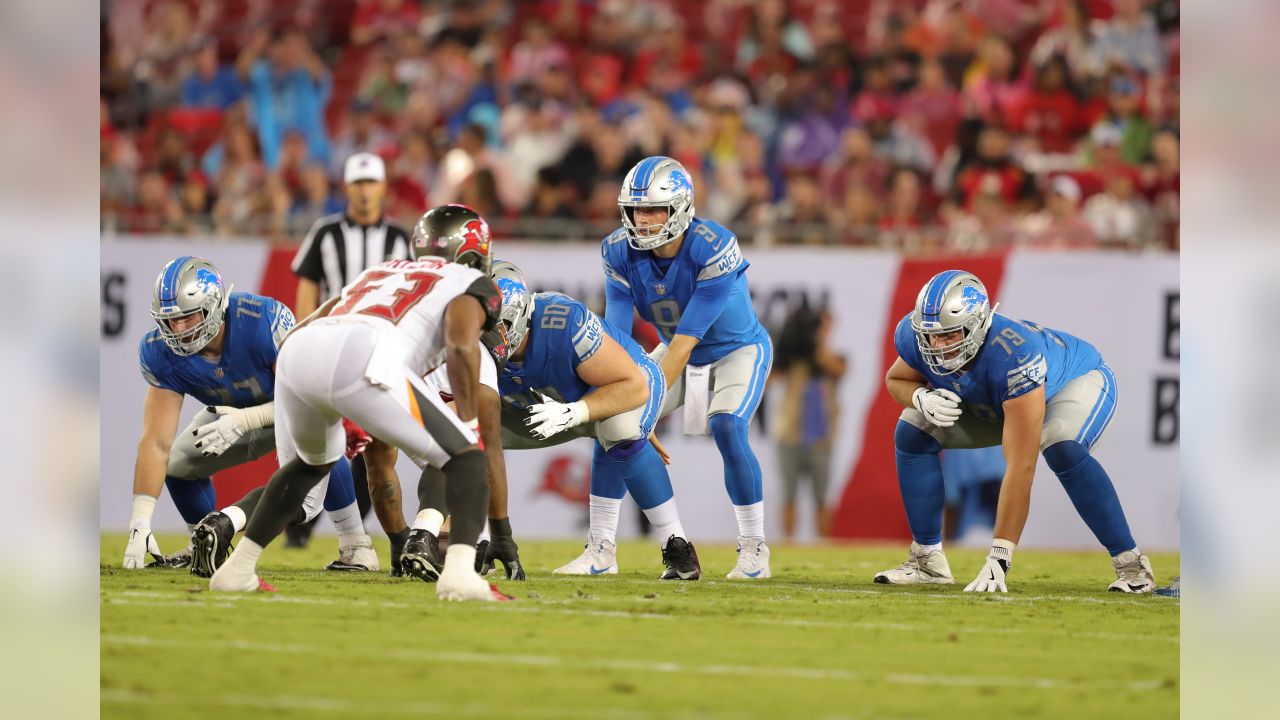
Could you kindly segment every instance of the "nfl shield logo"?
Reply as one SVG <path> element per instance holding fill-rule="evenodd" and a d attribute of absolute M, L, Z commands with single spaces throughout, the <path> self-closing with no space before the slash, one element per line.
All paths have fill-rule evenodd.
<path fill-rule="evenodd" d="M 219 379 L 223 378 L 225 374 L 223 369 L 221 367 L 217 367 L 214 371 L 214 376 Z"/>
<path fill-rule="evenodd" d="M 655 285 L 655 292 L 660 295 L 665 295 L 665 285 L 661 283 Z"/>

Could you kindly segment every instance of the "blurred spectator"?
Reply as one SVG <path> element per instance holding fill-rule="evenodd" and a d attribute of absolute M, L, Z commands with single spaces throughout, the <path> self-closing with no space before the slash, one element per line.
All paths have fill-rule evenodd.
<path fill-rule="evenodd" d="M 522 117 L 513 119 L 506 152 L 511 178 L 518 191 L 518 197 L 514 207 L 523 207 L 531 191 L 537 174 L 542 168 L 555 164 L 567 151 L 572 138 L 558 107 L 548 102 L 540 102 L 531 107 L 515 106 L 523 108 Z"/>
<path fill-rule="evenodd" d="M 344 204 L 332 191 L 328 175 L 323 167 L 316 165 L 308 165 L 301 173 L 302 187 L 290 210 L 289 232 L 293 235 L 303 234 L 311 224 L 321 217 L 342 212 Z"/>
<path fill-rule="evenodd" d="M 788 541 L 794 537 L 797 523 L 797 500 L 801 481 L 807 481 L 811 488 L 814 511 L 814 528 L 819 539 L 828 537 L 830 532 L 830 514 L 827 501 L 832 443 L 838 418 L 838 384 L 848 368 L 845 357 L 833 351 L 829 343 L 833 322 L 830 312 L 813 310 L 804 302 L 787 320 L 778 342 L 777 356 L 769 381 L 784 383 L 782 401 L 773 429 L 778 448 L 779 470 L 783 483 L 783 534 Z"/>
<path fill-rule="evenodd" d="M 1058 175 L 1051 180 L 1043 210 L 1027 218 L 1023 224 L 1023 246 L 1047 249 L 1092 249 L 1098 247 L 1099 241 L 1092 228 L 1079 214 L 1081 190 L 1077 182 L 1068 175 Z"/>
<path fill-rule="evenodd" d="M 839 211 L 832 214 L 837 226 L 843 229 L 843 238 L 846 243 L 865 244 L 873 239 L 874 229 L 878 222 L 880 204 L 877 195 L 866 184 L 856 183 L 846 188 Z"/>
<path fill-rule="evenodd" d="M 154 160 L 152 164 L 154 168 L 162 174 L 168 183 L 178 183 L 194 168 L 194 161 L 190 154 L 187 139 L 171 127 L 165 127 L 158 136 Z"/>
<path fill-rule="evenodd" d="M 522 217 L 540 219 L 567 219 L 575 216 L 566 201 L 566 191 L 561 173 L 555 167 L 544 167 L 538 170 L 531 201 L 522 213 Z"/>
<path fill-rule="evenodd" d="M 1010 128 L 1016 132 L 1027 134 L 1034 142 L 1037 150 L 1048 153 L 1067 153 L 1072 151 L 1080 130 L 1082 109 L 1071 86 L 1066 61 L 1062 56 L 1054 55 L 1035 69 L 1035 79 L 1031 90 L 1011 109 Z"/>
<path fill-rule="evenodd" d="M 343 124 L 343 130 L 335 139 L 332 148 L 332 155 L 328 166 L 330 177 L 336 181 L 340 179 L 346 158 L 358 153 L 367 153 L 380 154 L 394 144 L 393 136 L 378 124 L 372 103 L 366 100 L 357 100 L 351 104 Z"/>
<path fill-rule="evenodd" d="M 359 0 L 352 22 L 351 39 L 355 45 L 364 45 L 381 39 L 393 39 L 400 35 L 415 33 L 421 17 L 419 3 L 406 0 Z"/>
<path fill-rule="evenodd" d="M 967 210 L 974 210 L 975 198 L 982 194 L 995 195 L 1001 199 L 1000 207 L 1024 201 L 1029 195 L 1032 187 L 1031 178 L 1011 157 L 1009 135 L 1003 128 L 996 126 L 986 126 L 978 135 L 977 156 L 973 163 L 960 171 L 955 180 L 955 199 Z"/>
<path fill-rule="evenodd" d="M 1180 150 L 1179 139 L 1176 133 L 1170 130 L 1161 130 L 1154 135 L 1152 143 L 1152 164 L 1141 170 L 1142 192 L 1152 204 L 1157 219 L 1166 226 L 1176 225 L 1179 220 L 1180 172 Z"/>
<path fill-rule="evenodd" d="M 788 179 L 785 200 L 779 205 L 777 217 L 779 237 L 786 242 L 804 244 L 824 244 L 830 236 L 825 227 L 827 206 L 824 202 L 818 186 L 810 173 L 798 173 Z"/>
<path fill-rule="evenodd" d="M 1006 41 L 996 35 L 988 35 L 982 42 L 978 58 L 966 73 L 963 92 L 966 105 L 985 121 L 991 123 L 1007 123 L 1017 106 L 1022 103 L 1027 90 L 1026 85 L 1019 76 L 1014 54 Z"/>
<path fill-rule="evenodd" d="M 220 63 L 217 43 L 211 39 L 205 39 L 198 46 L 194 55 L 194 67 L 186 76 L 182 88 L 182 105 L 187 107 L 225 110 L 240 100 L 244 93 L 243 83 L 232 67 Z"/>
<path fill-rule="evenodd" d="M 815 54 L 811 36 L 804 25 L 792 17 L 788 4 L 785 0 L 761 0 L 752 7 L 747 31 L 739 41 L 736 52 L 736 67 L 740 70 L 746 70 L 772 50 L 783 51 L 792 58 L 801 62 L 812 60 Z"/>
<path fill-rule="evenodd" d="M 460 201 L 462 186 L 470 175 L 480 170 L 487 170 L 492 178 L 499 212 L 506 207 L 521 207 L 520 194 L 511 177 L 511 167 L 500 151 L 487 145 L 487 132 L 483 126 L 472 123 L 464 127 L 458 139 L 457 145 L 442 157 L 436 187 L 431 190 L 430 202 L 433 206 Z M 487 214 L 473 205 L 472 207 L 482 214 Z"/>
<path fill-rule="evenodd" d="M 129 212 L 124 223 L 124 230 L 139 233 L 173 231 L 180 225 L 181 215 L 181 207 L 171 193 L 169 184 L 160 172 L 150 169 L 141 175 L 138 188 L 138 202 Z"/>
<path fill-rule="evenodd" d="M 1133 174 L 1117 171 L 1111 173 L 1107 179 L 1104 191 L 1089 198 L 1084 207 L 1083 216 L 1102 242 L 1109 246 L 1139 249 L 1150 245 L 1154 239 L 1153 215 L 1149 204 L 1137 193 Z"/>
<path fill-rule="evenodd" d="M 839 120 L 835 113 L 833 93 L 829 88 L 818 87 L 810 101 L 804 103 L 805 107 L 801 115 L 784 126 L 778 141 L 778 162 L 782 169 L 789 172 L 800 171 L 812 172 L 836 151 L 840 143 Z"/>
<path fill-rule="evenodd" d="M 922 184 L 919 176 L 912 170 L 902 168 L 894 172 L 891 184 L 887 205 L 887 212 L 880 217 L 878 224 L 882 230 L 909 230 L 917 228 L 923 224 L 921 214 Z"/>
<path fill-rule="evenodd" d="M 287 130 L 298 130 L 306 140 L 309 160 L 322 163 L 328 162 L 329 143 L 324 120 L 324 108 L 332 92 L 331 78 L 327 68 L 311 48 L 305 36 L 298 30 L 289 30 L 273 39 L 266 31 L 259 31 L 249 42 L 237 61 L 237 71 L 247 80 L 253 107 L 253 121 L 256 125 L 264 163 L 269 168 L 276 168 L 280 145 Z M 268 57 L 262 57 L 264 50 L 269 50 Z"/>
<path fill-rule="evenodd" d="M 937 59 L 928 59 L 921 64 L 918 84 L 902 98 L 898 107 L 899 115 L 905 122 L 927 138 L 936 154 L 941 154 L 954 139 L 955 131 L 962 114 L 961 94 L 949 84 L 944 68 Z"/>
<path fill-rule="evenodd" d="M 488 168 L 479 168 L 466 178 L 459 189 L 459 202 L 473 209 L 482 216 L 496 218 L 503 215 L 503 208 L 498 196 L 497 183 L 493 171 Z"/>
<path fill-rule="evenodd" d="M 1006 250 L 1014 245 L 1018 233 L 1009 203 L 994 183 L 983 187 L 972 199 L 967 211 L 951 214 L 947 238 L 948 249 L 963 252 L 981 252 Z"/>
<path fill-rule="evenodd" d="M 562 44 L 551 35 L 551 29 L 543 18 L 533 16 L 522 27 L 522 39 L 512 48 L 508 65 L 508 79 L 513 85 L 534 80 L 552 67 L 563 67 L 568 65 L 570 61 L 569 53 Z"/>
<path fill-rule="evenodd" d="M 1058 12 L 1057 23 L 1044 31 L 1037 40 L 1029 55 L 1030 64 L 1041 67 L 1055 55 L 1065 58 L 1072 82 L 1080 84 L 1099 71 L 1092 54 L 1089 18 L 1082 0 L 1058 0 L 1055 6 Z"/>
<path fill-rule="evenodd" d="M 1149 75 L 1161 74 L 1165 66 L 1165 53 L 1154 19 L 1144 12 L 1143 0 L 1113 0 L 1114 14 L 1112 18 L 1099 26 L 1091 48 L 1094 61 L 1103 70 L 1116 66 L 1135 69 Z"/>
<path fill-rule="evenodd" d="M 1153 132 L 1151 125 L 1139 112 L 1141 89 L 1134 79 L 1126 75 L 1116 75 L 1109 84 L 1108 107 L 1106 115 L 1098 121 L 1095 127 L 1103 125 L 1113 128 L 1119 134 L 1121 157 L 1130 165 L 1137 165 L 1146 161 L 1149 155 L 1151 139 Z"/>
<path fill-rule="evenodd" d="M 389 116 L 395 116 L 406 108 L 411 90 L 408 82 L 413 81 L 420 85 L 430 85 L 436 78 L 434 73 L 424 72 L 421 76 L 415 71 L 417 58 L 408 56 L 398 68 L 395 55 L 389 46 L 379 46 L 372 52 L 362 74 L 357 94 L 358 102 L 369 107 L 369 112 Z"/>
<path fill-rule="evenodd" d="M 933 167 L 936 159 L 932 146 L 925 138 L 917 133 L 904 122 L 895 120 L 892 107 L 881 100 L 870 97 L 861 97 L 855 105 L 854 112 L 864 122 L 873 143 L 873 152 L 888 164 L 926 171 Z"/>
<path fill-rule="evenodd" d="M 227 234 L 254 232 L 250 222 L 263 201 L 258 192 L 266 174 L 260 159 L 255 137 L 246 124 L 236 123 L 227 126 L 224 132 L 225 151 L 215 178 L 215 183 L 217 199 L 214 206 L 214 221 L 220 231 Z"/>
<path fill-rule="evenodd" d="M 188 234 L 197 234 L 204 235 L 213 232 L 214 228 L 211 216 L 213 205 L 208 180 L 200 171 L 193 171 L 186 176 L 180 192 L 181 197 L 182 223 L 181 232 Z"/>

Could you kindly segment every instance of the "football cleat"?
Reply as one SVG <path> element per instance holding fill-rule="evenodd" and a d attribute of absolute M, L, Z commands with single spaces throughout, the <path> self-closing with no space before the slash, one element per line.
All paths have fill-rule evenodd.
<path fill-rule="evenodd" d="M 446 601 L 508 601 L 514 598 L 501 592 L 496 586 L 486 581 L 474 572 L 447 572 L 440 575 L 437 584 L 437 598 Z"/>
<path fill-rule="evenodd" d="M 488 571 L 492 570 L 492 563 L 489 563 L 489 568 L 485 568 L 486 558 L 490 544 L 488 539 L 478 541 L 476 548 L 477 548 L 475 563 L 475 570 L 477 574 L 486 575 Z"/>
<path fill-rule="evenodd" d="M 665 566 L 665 570 L 660 577 L 661 580 L 699 580 L 701 573 L 700 562 L 693 544 L 683 538 L 672 535 L 668 540 L 666 545 L 662 550 L 662 559 Z"/>
<path fill-rule="evenodd" d="M 569 563 L 554 570 L 552 574 L 579 575 L 590 575 L 617 574 L 616 547 L 615 542 L 605 539 L 601 539 L 591 532 L 582 554 Z"/>
<path fill-rule="evenodd" d="M 192 564 L 192 548 L 188 547 L 180 551 L 149 562 L 146 566 L 148 568 L 157 568 L 180 569 L 188 567 Z"/>
<path fill-rule="evenodd" d="M 325 570 L 338 571 L 380 571 L 380 564 L 377 555 L 372 546 L 371 538 L 367 535 L 349 536 L 350 541 L 345 544 L 340 545 L 338 559 L 326 566 Z"/>
<path fill-rule="evenodd" d="M 954 580 L 945 555 L 941 549 L 927 552 L 917 543 L 913 541 L 910 547 L 908 560 L 896 568 L 880 572 L 874 576 L 874 583 L 907 585 L 912 584 L 953 584 Z"/>
<path fill-rule="evenodd" d="M 257 575 L 253 567 L 246 567 L 244 563 L 236 563 L 223 563 L 213 574 L 209 582 L 210 591 L 223 592 L 255 592 L 260 591 L 275 592 L 275 588 L 266 583 Z"/>
<path fill-rule="evenodd" d="M 1110 584 L 1108 590 L 1112 592 L 1137 593 L 1149 593 L 1155 589 L 1156 583 L 1152 566 L 1146 555 L 1140 555 L 1136 549 L 1123 552 L 1111 559 L 1117 575 L 1117 580 Z"/>
<path fill-rule="evenodd" d="M 440 550 L 438 538 L 427 531 L 415 529 L 411 531 L 409 538 L 404 547 L 400 562 L 403 573 L 420 579 L 425 582 L 432 583 L 437 581 L 443 568 L 443 554 Z"/>
<path fill-rule="evenodd" d="M 727 574 L 727 579 L 762 579 L 771 577 L 769 562 L 770 552 L 764 538 L 756 537 L 751 538 L 738 536 L 737 561 L 734 569 Z"/>
<path fill-rule="evenodd" d="M 192 551 L 191 574 L 203 578 L 210 578 L 226 559 L 232 549 L 231 542 L 235 532 L 231 519 L 223 513 L 215 511 L 205 516 L 193 530 L 191 539 Z"/>
<path fill-rule="evenodd" d="M 1180 598 L 1180 576 L 1175 576 L 1166 586 L 1155 589 L 1152 593 L 1157 596 Z"/>

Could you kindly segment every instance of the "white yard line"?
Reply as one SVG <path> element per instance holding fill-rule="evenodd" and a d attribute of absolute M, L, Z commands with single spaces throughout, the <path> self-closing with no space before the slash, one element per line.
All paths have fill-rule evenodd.
<path fill-rule="evenodd" d="M 706 664 L 599 657 L 594 658 L 471 652 L 432 652 L 407 649 L 391 650 L 354 650 L 347 648 L 340 653 L 345 657 L 358 654 L 374 658 L 394 657 L 411 660 L 559 668 L 567 668 L 586 672 L 603 669 L 625 671 L 722 676 L 801 679 L 805 680 L 975 687 L 1019 688 L 1049 690 L 1109 690 L 1150 691 L 1164 686 L 1161 680 L 1112 681 L 1100 680 L 1075 681 L 1061 678 L 1012 677 L 974 675 L 871 673 L 837 668 Z M 321 655 L 338 653 L 334 649 L 324 646 L 270 643 L 240 640 L 218 641 L 214 640 L 192 641 L 180 638 L 106 634 L 101 637 L 102 643 L 141 647 L 209 648 L 240 651 Z"/>

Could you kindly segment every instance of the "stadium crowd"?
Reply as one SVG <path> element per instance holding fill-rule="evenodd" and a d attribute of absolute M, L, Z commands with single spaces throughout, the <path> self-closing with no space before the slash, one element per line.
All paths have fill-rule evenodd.
<path fill-rule="evenodd" d="M 504 237 L 597 240 L 618 224 L 617 195 L 624 172 L 645 155 L 667 154 L 694 173 L 698 214 L 722 221 L 747 242 L 884 246 L 911 252 L 977 252 L 1012 247 L 1177 249 L 1178 241 L 1179 141 L 1179 13 L 1177 0 L 524 0 L 103 0 L 101 34 L 101 212 L 104 231 L 300 238 L 317 217 L 343 209 L 342 164 L 352 152 L 375 151 L 387 161 L 387 214 L 408 223 L 432 205 L 461 201 L 480 211 Z"/>

